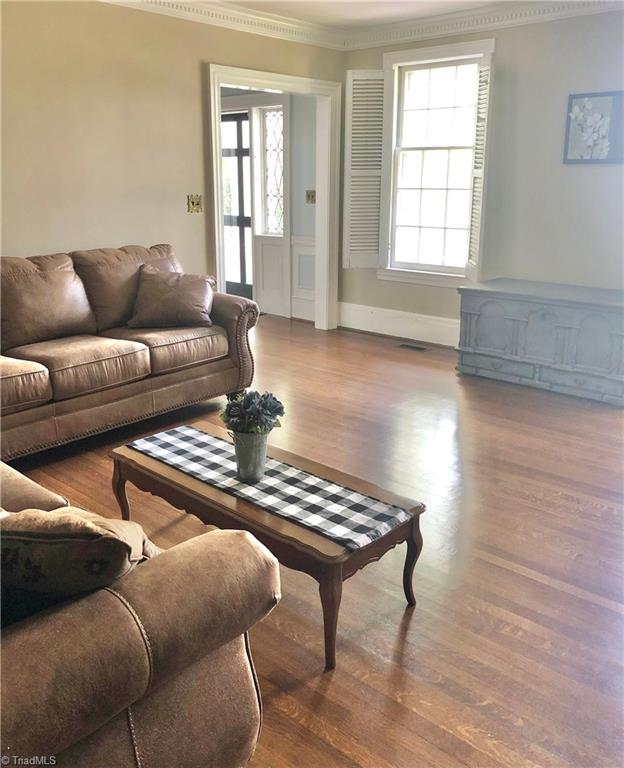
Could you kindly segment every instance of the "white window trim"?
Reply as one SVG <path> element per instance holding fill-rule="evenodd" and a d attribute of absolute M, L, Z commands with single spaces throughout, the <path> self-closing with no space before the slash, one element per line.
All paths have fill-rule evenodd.
<path fill-rule="evenodd" d="M 390 265 L 391 232 L 393 199 L 394 151 L 397 134 L 398 109 L 400 100 L 398 90 L 399 85 L 398 68 L 404 66 L 433 64 L 465 58 L 470 59 L 479 58 L 481 64 L 491 64 L 491 58 L 495 48 L 495 39 L 483 40 L 391 52 L 383 55 L 384 87 L 384 135 L 382 169 L 382 199 L 390 202 L 382 207 L 380 225 L 380 264 L 377 274 L 379 279 L 446 287 L 457 287 L 471 279 L 477 279 L 465 269 L 460 272 L 444 271 L 443 267 L 438 271 L 424 265 L 422 270 L 410 268 L 406 269 Z M 484 216 L 482 212 L 482 227 Z"/>
<path fill-rule="evenodd" d="M 439 62 L 451 59 L 462 58 L 471 58 L 477 56 L 491 56 L 495 49 L 495 39 L 491 38 L 482 40 L 397 51 L 383 54 L 383 67 L 384 71 L 400 66 L 414 64 L 423 64 Z"/>
<path fill-rule="evenodd" d="M 435 272 L 426 270 L 402 269 L 398 267 L 391 267 L 388 266 L 377 269 L 377 275 L 378 279 L 395 282 L 412 283 L 440 287 L 457 288 L 465 284 L 469 281 L 465 273 L 455 274 L 441 272 Z"/>

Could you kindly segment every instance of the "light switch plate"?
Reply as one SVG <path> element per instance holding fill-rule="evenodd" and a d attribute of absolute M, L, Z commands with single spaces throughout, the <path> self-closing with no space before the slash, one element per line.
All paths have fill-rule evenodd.
<path fill-rule="evenodd" d="M 202 204 L 202 194 L 187 194 L 187 213 L 201 213 L 203 209 Z"/>
<path fill-rule="evenodd" d="M 314 190 L 306 190 L 305 195 L 305 200 L 306 204 L 316 204 L 316 191 Z"/>

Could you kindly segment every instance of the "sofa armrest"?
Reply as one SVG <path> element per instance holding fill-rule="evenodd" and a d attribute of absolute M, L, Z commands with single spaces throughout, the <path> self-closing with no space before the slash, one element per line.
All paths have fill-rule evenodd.
<path fill-rule="evenodd" d="M 270 612 L 280 599 L 279 566 L 274 556 L 250 534 L 244 531 L 218 530 L 185 542 L 144 563 L 130 574 L 112 585 L 112 589 L 131 606 L 140 619 L 149 640 L 152 668 L 153 684 L 158 684 L 213 650 L 242 634 Z M 171 611 L 165 610 L 164 604 L 174 607 Z"/>
<path fill-rule="evenodd" d="M 46 511 L 51 511 L 70 504 L 67 499 L 45 488 L 6 464 L 0 461 L 0 506 L 10 512 L 18 512 L 25 509 L 40 509 Z"/>
<path fill-rule="evenodd" d="M 237 531 L 214 531 L 189 540 L 138 566 L 132 573 L 96 593 L 33 616 L 4 630 L 2 640 L 2 753 L 10 755 L 55 755 L 96 730 L 155 687 L 212 651 L 239 636 L 267 614 L 280 601 L 279 567 L 274 557 L 248 533 Z"/>
<path fill-rule="evenodd" d="M 239 369 L 238 390 L 243 389 L 252 383 L 254 371 L 254 363 L 248 337 L 248 331 L 255 326 L 259 316 L 258 304 L 246 298 L 222 293 L 214 293 L 211 315 L 213 322 L 225 328 L 228 334 L 229 356 Z"/>

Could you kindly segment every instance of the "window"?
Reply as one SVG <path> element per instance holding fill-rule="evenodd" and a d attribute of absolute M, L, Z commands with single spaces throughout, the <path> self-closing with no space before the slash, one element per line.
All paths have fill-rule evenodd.
<path fill-rule="evenodd" d="M 455 46 L 457 55 L 445 55 L 445 48 L 430 49 L 420 52 L 421 60 L 408 60 L 419 51 L 393 55 L 392 77 L 394 88 L 392 146 L 388 161 L 390 211 L 387 215 L 387 266 L 391 269 L 450 276 L 464 276 L 470 261 L 477 261 L 485 154 L 485 135 L 488 101 L 491 41 Z"/>
<path fill-rule="evenodd" d="M 283 169 L 284 165 L 283 152 L 283 108 L 272 107 L 261 110 L 262 118 L 262 184 L 261 188 L 263 219 L 263 234 L 283 235 L 284 222 L 284 190 Z"/>
<path fill-rule="evenodd" d="M 418 268 L 449 273 L 463 273 L 468 257 L 472 174 L 474 153 L 479 64 L 475 61 L 461 64 L 413 67 L 401 67 L 399 71 L 400 95 L 394 163 L 393 213 L 390 266 L 406 269 Z"/>
<path fill-rule="evenodd" d="M 485 176 L 485 147 L 491 59 L 495 41 L 484 40 L 383 54 L 384 70 L 352 70 L 347 73 L 346 92 L 343 240 L 343 267 L 377 268 L 378 278 L 450 286 L 479 277 L 481 213 Z"/>

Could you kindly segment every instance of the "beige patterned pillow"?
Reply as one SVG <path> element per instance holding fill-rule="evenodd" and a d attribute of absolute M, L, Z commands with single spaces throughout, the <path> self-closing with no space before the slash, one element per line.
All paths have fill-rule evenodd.
<path fill-rule="evenodd" d="M 160 549 L 149 540 L 138 523 L 106 518 L 75 507 L 64 507 L 50 512 L 32 509 L 0 516 L 0 532 L 2 589 L 5 594 L 12 590 L 24 590 L 48 597 L 51 604 L 70 597 L 92 591 L 107 585 L 130 572 L 142 561 L 160 553 Z"/>

